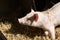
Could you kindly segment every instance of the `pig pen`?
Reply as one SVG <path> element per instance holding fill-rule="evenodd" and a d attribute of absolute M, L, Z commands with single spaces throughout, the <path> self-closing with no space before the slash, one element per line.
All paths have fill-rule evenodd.
<path fill-rule="evenodd" d="M 24 26 L 16 23 L 15 23 L 14 24 L 6 21 L 6 22 L 3 22 L 4 21 L 0 22 L 0 31 L 3 33 L 7 40 L 51 40 L 51 38 L 49 38 L 49 36 L 45 36 L 45 35 L 42 29 L 31 27 L 25 25 Z M 7 8 L 8 6 L 6 7 L 5 6 L 3 7 L 3 5 L 1 6 L 1 8 L 4 8 L 5 7 L 5 9 L 1 10 L 2 13 L 4 11 L 4 13 L 2 14 L 0 13 L 0 15 L 3 15 L 3 16 L 5 15 L 5 16 L 7 16 L 8 18 L 9 14 L 8 13 L 4 14 L 6 11 L 4 11 L 4 10 L 6 10 L 10 12 L 10 10 L 11 10 L 11 12 L 14 10 L 14 11 L 17 11 L 18 14 L 16 14 L 15 13 L 13 14 L 14 16 L 13 18 L 11 17 L 12 19 L 15 18 L 16 16 L 20 17 L 21 15 L 23 16 L 26 15 L 25 12 L 27 12 L 28 8 L 31 9 L 30 6 L 27 7 L 26 5 L 30 5 L 28 4 L 29 2 L 28 3 L 26 2 L 24 3 L 24 1 L 22 1 L 21 3 L 20 2 L 21 0 L 19 0 L 17 2 L 18 5 L 15 5 L 11 3 L 9 6 L 9 11 L 8 8 Z M 44 0 L 43 0 L 39 2 L 39 1 L 38 2 L 35 0 L 36 1 L 36 9 L 34 9 L 40 11 L 42 10 L 42 11 L 45 10 L 54 4 L 50 3 L 50 1 L 45 0 L 46 1 L 48 2 L 45 4 Z M 55 31 L 56 34 L 56 40 L 60 40 L 60 27 L 57 27 Z M 26 4 L 26 5 L 22 5 L 23 7 L 22 7 L 23 9 L 21 10 L 22 12 L 21 14 L 19 14 L 20 13 L 20 8 L 17 7 L 17 6 L 19 6 L 20 4 Z M 53 0 L 54 3 L 56 1 L 57 2 L 57 0 Z M 9 2 L 6 3 L 7 6 Z M 43 4 L 42 3 L 44 3 L 45 5 L 43 6 Z M 11 6 L 11 4 L 13 5 L 13 7 Z M 11 9 L 10 9 L 10 6 L 12 7 Z M 18 2 L 20 3 L 19 5 Z M 14 2 L 14 0 L 12 2 Z M 14 6 L 16 6 L 16 7 L 14 7 Z M 24 10 L 24 8 L 26 9 Z M 8 14 L 8 16 L 6 14 Z M 11 19 L 10 21 L 12 21 Z M 4 5 L 5 5 L 5 2 Z M 23 14 L 24 13 L 24 15 Z M 0 17 L 0 18 L 2 18 Z M 41 4 L 41 5 L 40 4 Z M 35 5 L 34 5 L 35 6 Z M 40 6 L 39 5 L 40 5 Z M 46 6 L 45 6 L 46 5 Z M 16 9 L 15 8 L 16 8 Z M 18 9 L 17 8 L 18 8 Z M 16 9 L 17 9 L 17 10 Z M 23 10 L 23 11 L 22 10 Z M 4 15 L 3 15 L 4 14 Z M 14 14 L 15 14 L 15 15 Z"/>

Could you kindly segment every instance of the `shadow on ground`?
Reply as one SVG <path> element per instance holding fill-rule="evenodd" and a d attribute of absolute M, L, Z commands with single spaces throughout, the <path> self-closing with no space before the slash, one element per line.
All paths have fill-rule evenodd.
<path fill-rule="evenodd" d="M 16 34 L 20 34 L 25 35 L 32 38 L 36 36 L 36 35 L 41 36 L 45 36 L 44 33 L 44 31 L 42 29 L 34 27 L 31 27 L 26 25 L 22 25 L 17 22 L 13 22 L 12 25 L 12 27 L 7 31 L 5 32 L 9 32 L 16 35 Z"/>

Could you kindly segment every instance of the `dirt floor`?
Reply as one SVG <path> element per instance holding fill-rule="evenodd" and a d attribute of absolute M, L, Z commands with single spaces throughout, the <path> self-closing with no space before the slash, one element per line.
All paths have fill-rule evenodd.
<path fill-rule="evenodd" d="M 19 26 L 20 27 L 16 26 L 13 26 L 17 24 L 14 24 L 6 22 L 5 23 L 1 22 L 0 23 L 0 30 L 4 35 L 7 39 L 8 40 L 52 40 L 48 37 L 50 36 L 45 36 L 42 29 L 32 27 L 24 26 L 25 27 L 21 26 L 23 27 Z M 55 31 L 56 31 L 56 40 L 60 40 L 60 27 L 57 27 Z"/>

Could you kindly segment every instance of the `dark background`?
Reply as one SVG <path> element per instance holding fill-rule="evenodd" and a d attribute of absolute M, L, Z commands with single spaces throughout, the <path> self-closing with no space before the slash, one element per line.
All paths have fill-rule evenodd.
<path fill-rule="evenodd" d="M 12 21 L 17 21 L 17 19 L 23 17 L 32 10 L 31 9 L 31 8 L 35 10 L 36 11 L 42 11 L 46 10 L 50 8 L 55 4 L 59 2 L 60 2 L 59 0 L 0 0 L 0 21 L 5 21 L 5 20 L 10 21 L 14 22 Z"/>
<path fill-rule="evenodd" d="M 43 11 L 48 9 L 49 8 L 50 8 L 55 4 L 59 2 L 60 2 L 60 0 L 35 0 L 36 9 L 39 11 Z"/>

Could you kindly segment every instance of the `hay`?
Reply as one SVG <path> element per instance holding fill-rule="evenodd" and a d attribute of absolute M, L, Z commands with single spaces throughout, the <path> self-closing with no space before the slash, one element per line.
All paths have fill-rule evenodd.
<path fill-rule="evenodd" d="M 20 33 L 15 34 L 9 33 L 11 32 L 7 30 L 11 29 L 12 24 L 7 22 L 5 23 L 1 22 L 0 25 L 0 30 L 4 35 L 7 39 L 8 40 L 52 40 L 47 36 L 39 36 L 37 35 L 32 38 L 33 37 L 29 37 L 24 34 L 18 34 Z M 56 40 L 60 40 L 60 27 L 59 27 L 57 28 L 56 29 Z M 9 32 L 6 32 L 7 31 Z"/>

